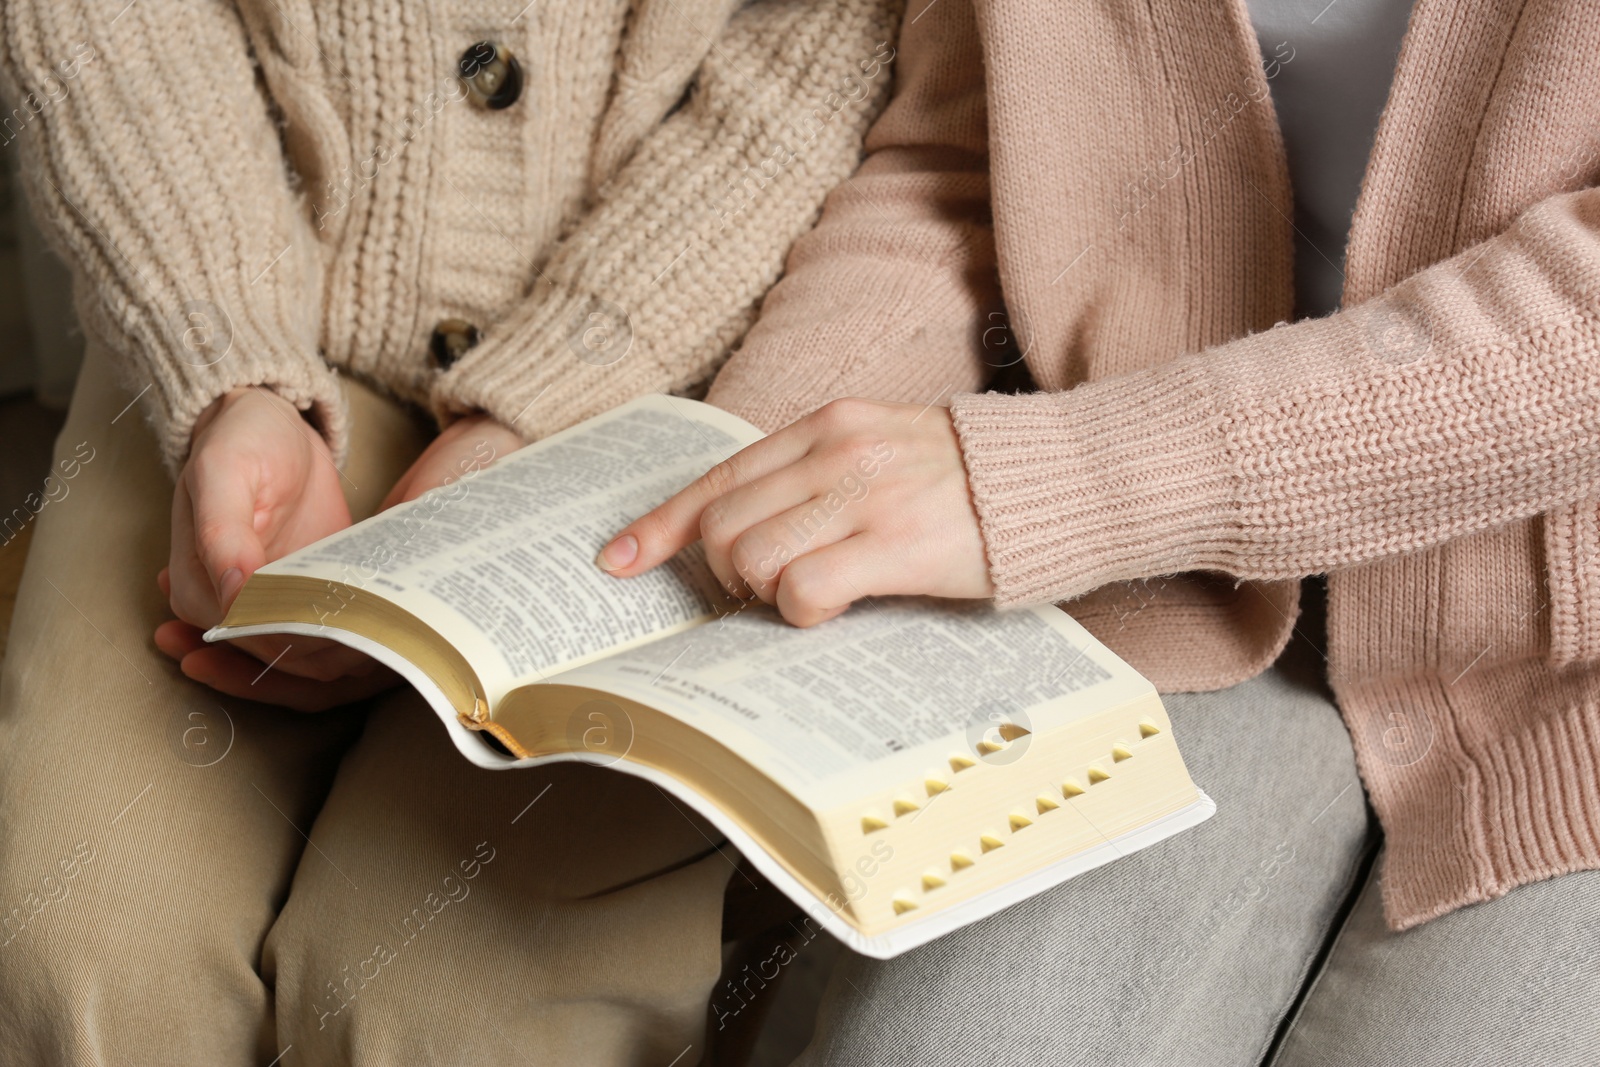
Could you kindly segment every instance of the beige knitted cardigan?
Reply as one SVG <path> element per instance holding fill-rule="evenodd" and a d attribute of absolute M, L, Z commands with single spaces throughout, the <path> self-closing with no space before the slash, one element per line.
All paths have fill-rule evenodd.
<path fill-rule="evenodd" d="M 232 386 L 267 384 L 307 411 L 342 453 L 346 419 L 331 364 L 366 377 L 441 414 L 486 409 L 531 440 L 649 391 L 687 390 L 705 381 L 750 323 L 792 242 L 814 222 L 825 194 L 859 163 L 861 138 L 886 97 L 900 0 L 582 0 L 494 5 L 466 0 L 205 0 L 8 0 L 0 6 L 0 90 L 20 106 L 4 120 L 7 147 L 25 151 L 29 192 L 79 276 L 78 301 L 85 327 L 111 348 L 146 405 L 170 465 L 181 464 L 196 415 Z M 493 40 L 517 57 L 525 82 L 519 99 L 500 111 L 474 105 L 456 73 L 461 55 L 478 40 Z M 481 329 L 481 342 L 443 372 L 427 359 L 435 324 L 454 317 Z"/>
<path fill-rule="evenodd" d="M 868 137 L 869 158 L 795 250 L 757 325 L 712 390 L 711 399 L 771 428 L 837 395 L 952 403 L 1000 600 L 1063 600 L 1092 631 L 1168 690 L 1219 689 L 1258 673 L 1278 655 L 1296 618 L 1300 576 L 1329 571 L 1329 674 L 1389 844 L 1382 886 L 1389 924 L 1401 929 L 1536 879 L 1600 865 L 1600 193 L 1600 58 L 1600 21 L 1592 4 L 1565 0 L 1417 0 L 1350 233 L 1343 311 L 1284 326 L 1291 313 L 1292 197 L 1268 84 L 1295 46 L 1258 47 L 1241 0 L 940 2 L 908 8 L 893 102 Z M 1045 393 L 977 394 L 1010 337 Z"/>

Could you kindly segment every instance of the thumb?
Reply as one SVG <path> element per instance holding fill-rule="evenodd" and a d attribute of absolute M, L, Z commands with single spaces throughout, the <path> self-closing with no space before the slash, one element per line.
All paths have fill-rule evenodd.
<path fill-rule="evenodd" d="M 210 477 L 200 474 L 194 480 L 190 493 L 193 503 L 196 552 L 215 592 L 219 607 L 225 614 L 247 577 L 265 562 L 265 550 L 255 529 L 256 488 L 251 479 L 240 476 L 236 467 Z"/>

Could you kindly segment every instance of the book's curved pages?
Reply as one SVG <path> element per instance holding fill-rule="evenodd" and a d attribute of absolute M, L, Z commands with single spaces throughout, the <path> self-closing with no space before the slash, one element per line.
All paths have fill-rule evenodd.
<path fill-rule="evenodd" d="M 1056 607 L 998 611 L 985 604 L 898 599 L 872 600 L 817 628 L 795 630 L 766 607 L 723 599 L 696 549 L 642 578 L 614 580 L 591 563 L 610 534 L 761 434 L 738 419 L 692 400 L 650 396 L 541 442 L 257 571 L 209 640 L 274 633 L 331 639 L 367 653 L 405 677 L 435 709 L 460 752 L 478 766 L 509 769 L 556 761 L 587 762 L 643 777 L 697 810 L 818 924 L 858 951 L 885 959 L 1208 818 L 1215 806 L 1190 780 L 1155 688 Z M 784 532 L 775 550 L 797 554 L 867 492 L 894 455 L 883 445 L 841 471 L 838 490 Z"/>

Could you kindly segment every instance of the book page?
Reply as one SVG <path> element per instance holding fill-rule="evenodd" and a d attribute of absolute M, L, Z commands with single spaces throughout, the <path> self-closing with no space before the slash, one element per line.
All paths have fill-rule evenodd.
<path fill-rule="evenodd" d="M 1048 730 L 1146 694 L 1152 686 L 1059 609 L 1050 606 L 1000 612 L 987 603 L 889 598 L 864 601 L 836 619 L 807 630 L 790 626 L 767 606 L 750 608 L 708 624 L 557 675 L 549 680 L 607 691 L 671 713 L 720 740 L 801 798 L 820 802 L 840 791 L 919 771 L 925 762 L 943 763 L 949 749 L 967 752 L 998 723 L 1013 723 L 1031 731 Z"/>
<path fill-rule="evenodd" d="M 263 568 L 263 572 L 323 576 L 336 586 L 317 618 L 332 626 L 349 590 L 369 589 L 423 619 L 463 653 L 487 686 L 490 703 L 517 683 L 711 619 L 721 598 L 698 544 L 656 570 L 625 582 L 608 576 L 593 561 L 611 535 L 762 434 L 728 413 L 694 401 L 651 395 L 499 459 L 490 465 Z"/>

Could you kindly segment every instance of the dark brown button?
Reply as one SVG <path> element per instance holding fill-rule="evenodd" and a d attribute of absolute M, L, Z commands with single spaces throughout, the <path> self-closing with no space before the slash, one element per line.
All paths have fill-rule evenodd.
<path fill-rule="evenodd" d="M 523 79 L 520 65 L 510 50 L 491 41 L 480 41 L 470 46 L 463 54 L 458 64 L 459 73 L 467 88 L 470 99 L 479 106 L 491 110 L 498 110 L 511 106 L 522 95 Z"/>
<path fill-rule="evenodd" d="M 460 319 L 451 318 L 439 321 L 430 339 L 429 350 L 431 359 L 438 369 L 445 370 L 459 360 L 461 356 L 477 344 L 480 338 L 479 330 L 470 323 Z"/>

